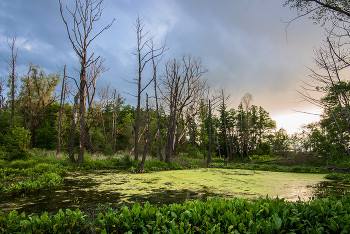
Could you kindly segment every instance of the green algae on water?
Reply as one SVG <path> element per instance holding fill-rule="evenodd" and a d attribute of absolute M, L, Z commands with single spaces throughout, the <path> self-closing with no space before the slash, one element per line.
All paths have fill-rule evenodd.
<path fill-rule="evenodd" d="M 124 173 L 93 173 L 86 175 L 75 175 L 71 179 L 82 180 L 89 178 L 94 182 L 95 186 L 84 189 L 89 190 L 116 192 L 120 193 L 124 201 L 128 200 L 131 195 L 142 195 L 146 196 L 159 191 L 178 191 L 187 190 L 200 195 L 208 193 L 219 197 L 228 199 L 236 197 L 245 198 L 249 200 L 255 200 L 259 198 L 268 195 L 273 198 L 278 196 L 287 200 L 294 201 L 299 199 L 306 200 L 313 196 L 315 185 L 323 181 L 327 181 L 322 174 L 310 174 L 306 173 L 302 174 L 279 172 L 232 169 L 203 168 L 205 169 L 154 172 L 138 174 Z"/>

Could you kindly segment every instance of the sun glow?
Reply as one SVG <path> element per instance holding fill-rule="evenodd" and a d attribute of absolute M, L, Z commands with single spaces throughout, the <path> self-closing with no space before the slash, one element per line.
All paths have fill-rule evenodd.
<path fill-rule="evenodd" d="M 316 114 L 321 114 L 319 110 L 313 110 L 309 112 L 311 113 L 315 113 L 315 114 L 311 114 L 296 112 L 274 116 L 270 117 L 276 121 L 277 129 L 284 128 L 287 132 L 288 134 L 292 134 L 296 132 L 300 132 L 300 129 L 301 125 L 310 123 L 315 122 L 320 120 L 320 116 Z"/>

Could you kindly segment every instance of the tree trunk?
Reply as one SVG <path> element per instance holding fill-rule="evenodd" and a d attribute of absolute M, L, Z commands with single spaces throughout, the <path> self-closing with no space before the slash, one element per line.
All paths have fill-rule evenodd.
<path fill-rule="evenodd" d="M 162 161 L 163 161 L 162 150 L 162 144 L 160 128 L 161 128 L 160 123 L 159 105 L 158 104 L 157 87 L 157 68 L 155 63 L 153 53 L 153 49 L 152 52 L 152 58 L 154 74 L 153 73 L 154 85 L 155 93 L 156 109 L 157 117 L 158 135 L 158 150 L 159 160 Z"/>
<path fill-rule="evenodd" d="M 57 145 L 56 147 L 57 149 L 56 155 L 57 157 L 60 152 L 60 133 L 62 121 L 62 106 L 65 100 L 65 87 L 66 69 L 66 64 L 64 67 L 64 71 L 62 83 L 61 98 L 60 103 L 59 114 L 59 118 L 57 134 Z"/>
<path fill-rule="evenodd" d="M 73 163 L 74 161 L 75 163 L 74 150 L 75 152 L 74 148 L 75 134 L 76 129 L 77 119 L 78 111 L 77 113 L 78 107 L 77 109 L 78 105 L 79 93 L 77 93 L 77 94 L 74 98 L 73 116 L 73 117 L 71 129 L 70 140 L 69 153 L 69 157 Z"/>
<path fill-rule="evenodd" d="M 208 125 L 209 134 L 209 144 L 208 151 L 207 166 L 209 167 L 211 163 L 211 154 L 212 140 L 211 119 L 211 103 L 209 99 L 209 109 L 208 107 L 209 113 L 208 117 L 209 121 L 209 127 Z"/>
<path fill-rule="evenodd" d="M 7 62 L 10 68 L 10 76 L 11 92 L 10 90 L 11 96 L 11 127 L 13 127 L 14 116 L 15 104 L 15 90 L 16 74 L 15 70 L 17 62 L 17 51 L 15 51 L 15 49 L 16 33 L 13 37 L 12 42 L 12 44 L 7 43 L 11 50 L 11 61 L 9 62 Z"/>
<path fill-rule="evenodd" d="M 140 168 L 141 172 L 144 172 L 144 166 L 147 153 L 148 141 L 149 124 L 149 117 L 148 100 L 148 95 L 146 92 L 146 126 L 145 139 L 144 150 L 142 160 L 140 164 Z"/>
<path fill-rule="evenodd" d="M 225 165 L 227 164 L 228 154 L 229 154 L 228 147 L 227 133 L 226 118 L 226 113 L 224 105 L 225 105 L 224 102 L 224 98 L 223 100 L 223 109 L 224 125 L 224 134 L 226 149 L 225 161 Z"/>
<path fill-rule="evenodd" d="M 248 162 L 250 161 L 249 152 L 249 113 L 248 108 L 246 112 L 247 114 L 247 123 L 246 138 L 246 142 L 247 158 Z"/>
<path fill-rule="evenodd" d="M 84 119 L 85 115 L 85 90 L 86 82 L 85 69 L 86 63 L 85 65 L 86 59 L 86 50 L 85 53 L 85 57 L 82 61 L 80 75 L 80 81 L 79 96 L 80 100 L 79 107 L 79 124 L 80 128 L 79 141 L 79 147 L 78 159 L 77 161 L 79 166 L 83 163 L 84 159 L 85 137 L 85 123 Z"/>
<path fill-rule="evenodd" d="M 243 127 L 242 129 L 243 121 L 243 111 L 241 114 L 241 127 L 240 125 L 241 129 L 241 144 L 240 148 L 241 152 L 241 161 L 243 164 L 243 153 L 244 149 L 243 144 L 244 146 L 243 141 L 243 137 L 244 139 L 243 134 Z"/>

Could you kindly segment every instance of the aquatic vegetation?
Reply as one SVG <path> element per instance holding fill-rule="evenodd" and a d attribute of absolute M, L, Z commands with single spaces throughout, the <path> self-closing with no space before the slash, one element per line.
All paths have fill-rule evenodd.
<path fill-rule="evenodd" d="M 7 187 L 2 188 L 3 192 L 8 193 L 12 195 L 26 193 L 32 193 L 40 189 L 47 188 L 56 187 L 61 184 L 62 180 L 64 179 L 57 174 L 55 173 L 44 173 L 36 179 L 34 180 L 29 179 L 24 181 L 21 181 L 17 183 L 12 183 L 6 188 Z"/>
<path fill-rule="evenodd" d="M 345 196 L 340 199 L 317 199 L 306 202 L 299 201 L 293 202 L 288 202 L 282 199 L 261 198 L 253 202 L 237 198 L 230 200 L 215 198 L 209 199 L 205 202 L 197 201 L 191 201 L 180 204 L 163 205 L 162 207 L 152 206 L 147 202 L 143 207 L 136 202 L 130 209 L 125 206 L 118 210 L 111 209 L 100 212 L 94 220 L 88 223 L 86 215 L 78 209 L 74 211 L 67 209 L 65 213 L 61 210 L 56 214 L 50 217 L 46 211 L 41 216 L 35 214 L 27 215 L 23 213 L 19 215 L 17 211 L 6 213 L 0 211 L 0 230 L 4 233 L 30 233 L 34 232 L 41 233 L 114 233 L 219 233 L 322 233 L 347 233 L 350 229 L 350 196 Z"/>
<path fill-rule="evenodd" d="M 331 174 L 327 174 L 325 177 L 326 179 L 337 180 L 343 180 L 347 178 L 350 178 L 350 174 L 338 173 L 329 173 Z"/>
<path fill-rule="evenodd" d="M 68 171 L 66 168 L 60 165 L 55 165 L 44 163 L 38 163 L 35 167 L 22 169 L 16 168 L 0 168 L 0 193 L 17 194 L 21 194 L 32 193 L 43 188 L 48 188 L 55 187 L 61 184 L 63 180 L 60 175 L 64 174 Z M 23 166 L 22 162 L 19 163 Z M 17 162 L 21 160 L 16 160 Z"/>
<path fill-rule="evenodd" d="M 41 215 L 35 214 L 27 215 L 23 212 L 20 216 L 17 211 L 12 211 L 6 214 L 0 211 L 0 230 L 3 233 L 44 233 L 78 233 L 84 230 L 87 224 L 86 217 L 80 210 L 70 211 L 72 210 L 67 209 L 65 213 L 61 210 L 56 214 L 52 216 L 45 212 Z"/>
<path fill-rule="evenodd" d="M 299 196 L 302 200 L 306 200 L 314 194 L 315 186 L 319 183 L 326 180 L 323 175 L 317 174 L 303 174 L 287 173 L 264 171 L 242 170 L 233 170 L 217 168 L 203 168 L 199 169 L 170 171 L 162 171 L 136 174 L 124 172 L 108 171 L 80 172 L 65 178 L 74 181 L 82 181 L 89 180 L 94 186 L 84 189 L 84 191 L 94 191 L 116 193 L 120 196 L 120 203 L 126 202 L 127 203 L 133 202 L 137 199 L 141 200 L 154 199 L 155 202 L 168 201 L 174 202 L 189 199 L 197 199 L 204 200 L 208 197 L 212 197 L 218 195 L 222 198 L 230 199 L 236 197 L 242 197 L 251 200 L 259 199 L 267 194 L 272 197 L 283 197 L 289 200 L 297 200 Z M 169 197 L 172 192 L 182 192 L 183 195 L 178 194 L 173 198 Z M 162 194 L 167 192 L 167 196 Z"/>
<path fill-rule="evenodd" d="M 225 166 L 223 166 L 223 168 L 232 169 L 239 169 L 254 170 L 271 171 L 284 172 L 305 173 L 318 173 L 322 174 L 328 172 L 328 170 L 324 168 L 320 168 L 316 169 L 313 167 L 291 166 L 293 167 L 283 166 L 279 166 L 275 164 L 256 164 L 236 163 L 230 163 Z"/>
<path fill-rule="evenodd" d="M 15 168 L 22 169 L 33 167 L 37 164 L 37 161 L 35 159 L 31 159 L 27 160 L 19 159 L 20 160 L 15 160 L 10 162 L 9 165 L 11 168 Z"/>
<path fill-rule="evenodd" d="M 339 180 L 346 184 L 350 184 L 350 174 L 344 173 L 332 173 L 325 175 L 326 180 L 327 179 L 334 180 Z"/>

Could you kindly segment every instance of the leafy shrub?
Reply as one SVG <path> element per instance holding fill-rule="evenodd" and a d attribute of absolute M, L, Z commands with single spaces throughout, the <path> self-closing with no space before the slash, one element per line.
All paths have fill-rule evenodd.
<path fill-rule="evenodd" d="M 12 211 L 6 215 L 0 210 L 0 230 L 5 233 L 70 233 L 85 233 L 88 226 L 87 225 L 86 216 L 78 209 L 74 211 L 67 209 L 65 214 L 61 209 L 57 214 L 53 216 L 50 215 L 46 212 L 39 216 L 38 214 L 27 215 L 23 212 L 20 216 L 17 211 Z"/>
<path fill-rule="evenodd" d="M 5 160 L 1 160 L 0 158 L 0 168 L 5 168 L 7 163 Z"/>
<path fill-rule="evenodd" d="M 271 169 L 271 166 L 269 165 L 260 165 L 260 166 L 259 170 L 268 171 L 272 170 Z"/>
<path fill-rule="evenodd" d="M 334 180 L 342 180 L 346 178 L 349 178 L 349 175 L 348 174 L 338 173 L 332 173 L 325 175 L 325 177 L 323 178 Z"/>
<path fill-rule="evenodd" d="M 13 183 L 8 187 L 3 189 L 5 192 L 14 195 L 14 194 L 31 193 L 43 188 L 54 187 L 60 185 L 63 180 L 58 174 L 54 173 L 44 173 L 36 179 L 32 180 L 30 179 L 25 181 L 21 181 L 17 183 Z"/>
<path fill-rule="evenodd" d="M 304 168 L 300 166 L 292 166 L 290 169 L 291 172 L 304 172 Z"/>
<path fill-rule="evenodd" d="M 41 173 L 39 174 L 45 173 L 54 172 L 52 173 L 62 174 L 67 172 L 67 169 L 64 167 L 60 165 L 55 165 L 44 163 L 40 163 L 36 165 L 35 166 L 33 169 L 34 172 L 37 173 Z"/>
<path fill-rule="evenodd" d="M 122 163 L 127 167 L 131 167 L 133 164 L 133 162 L 130 155 L 128 154 L 124 154 L 122 158 Z"/>
<path fill-rule="evenodd" d="M 9 133 L 5 135 L 4 139 L 4 143 L 7 154 L 8 153 L 6 157 L 10 160 L 19 159 L 28 157 L 30 155 L 28 150 L 27 149 L 27 145 L 29 144 L 30 140 L 30 132 L 22 127 L 14 127 Z"/>
<path fill-rule="evenodd" d="M 11 162 L 10 162 L 9 166 L 12 168 L 16 168 L 21 169 L 33 167 L 37 164 L 37 161 L 33 159 L 28 159 L 30 160 L 15 160 Z"/>
<path fill-rule="evenodd" d="M 144 167 L 146 171 L 148 171 L 163 170 L 167 169 L 167 164 L 163 161 L 154 160 L 150 161 L 146 161 Z"/>
<path fill-rule="evenodd" d="M 23 212 L 20 216 L 16 210 L 6 214 L 0 210 L 0 230 L 4 233 L 53 233 L 177 233 L 348 233 L 350 229 L 350 196 L 343 196 L 340 200 L 334 199 L 316 199 L 306 202 L 299 201 L 295 202 L 287 202 L 283 199 L 261 198 L 253 202 L 237 198 L 231 200 L 219 199 L 209 199 L 205 202 L 197 201 L 192 201 L 179 204 L 163 205 L 163 207 L 151 206 L 148 202 L 142 207 L 136 202 L 131 209 L 125 206 L 118 211 L 102 209 L 95 220 L 87 223 L 87 217 L 80 210 L 72 211 L 67 209 L 65 213 L 61 210 L 55 215 L 49 217 L 48 213 L 27 215 Z"/>
<path fill-rule="evenodd" d="M 121 162 L 120 159 L 116 158 L 111 158 L 109 159 L 108 160 L 108 164 L 111 166 L 116 166 L 114 167 L 118 166 L 121 166 Z"/>
<path fill-rule="evenodd" d="M 169 167 L 170 169 L 181 170 L 183 169 L 183 167 L 177 163 L 175 163 L 171 161 L 169 163 Z"/>

